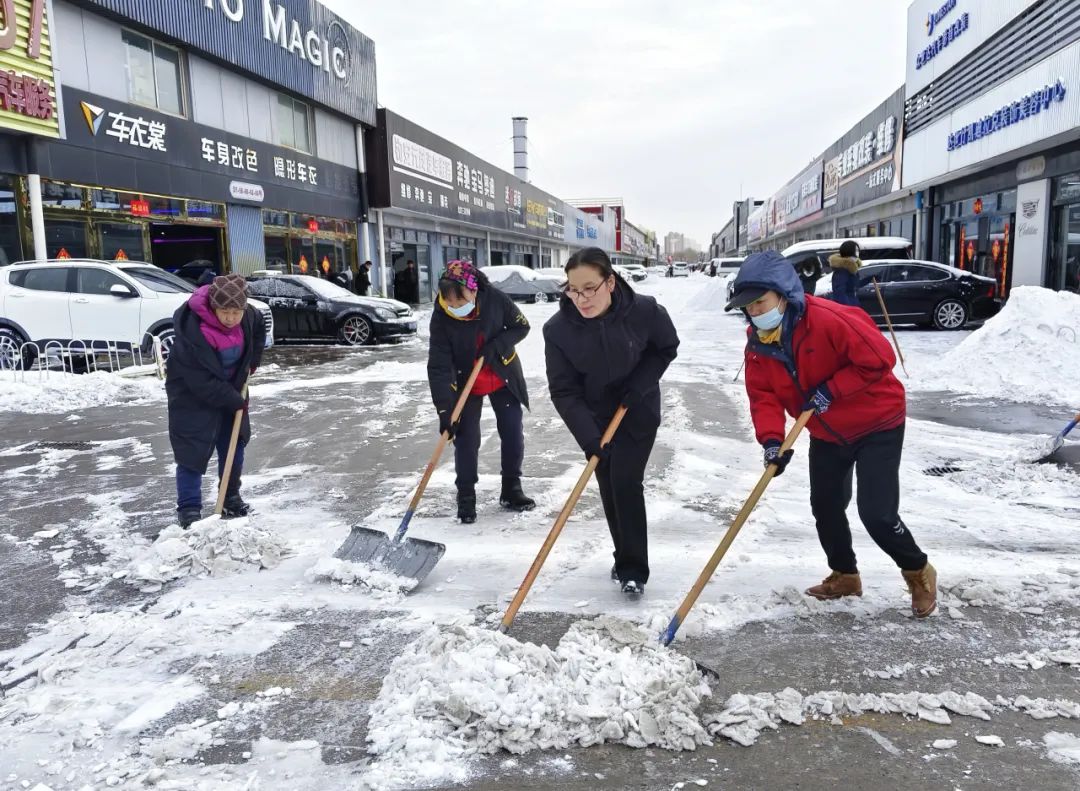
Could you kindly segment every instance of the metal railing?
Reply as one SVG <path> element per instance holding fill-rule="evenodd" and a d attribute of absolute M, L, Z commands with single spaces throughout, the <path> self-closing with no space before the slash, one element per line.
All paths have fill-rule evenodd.
<path fill-rule="evenodd" d="M 112 373 L 124 376 L 156 375 L 160 379 L 164 379 L 167 354 L 159 337 L 147 333 L 140 344 L 87 342 L 77 340 L 68 342 L 50 341 L 43 346 L 29 341 L 17 346 L 13 343 L 0 346 L 0 376 L 8 381 L 25 382 L 44 382 L 54 375 L 100 372 Z"/>

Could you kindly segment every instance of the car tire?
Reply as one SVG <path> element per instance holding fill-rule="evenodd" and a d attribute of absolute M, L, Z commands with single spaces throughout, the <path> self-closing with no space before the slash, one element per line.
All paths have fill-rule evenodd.
<path fill-rule="evenodd" d="M 171 325 L 158 330 L 155 334 L 161 345 L 163 361 L 167 361 L 175 342 L 176 336 L 174 328 Z"/>
<path fill-rule="evenodd" d="M 936 329 L 945 331 L 960 330 L 968 323 L 969 313 L 968 307 L 964 302 L 954 299 L 947 299 L 935 306 L 933 314 L 933 324 Z"/>
<path fill-rule="evenodd" d="M 8 327 L 0 327 L 0 371 L 7 370 L 28 370 L 32 367 L 37 356 L 35 352 L 28 349 L 25 358 L 22 354 L 22 347 L 28 341 L 20 332 Z"/>
<path fill-rule="evenodd" d="M 374 342 L 374 332 L 372 324 L 365 316 L 353 315 L 344 319 L 339 329 L 339 338 L 345 344 L 351 346 L 361 346 L 368 345 Z"/>
<path fill-rule="evenodd" d="M 535 304 L 542 304 L 547 302 L 547 297 L 546 293 L 542 292 L 538 292 L 533 296 L 532 303 Z"/>

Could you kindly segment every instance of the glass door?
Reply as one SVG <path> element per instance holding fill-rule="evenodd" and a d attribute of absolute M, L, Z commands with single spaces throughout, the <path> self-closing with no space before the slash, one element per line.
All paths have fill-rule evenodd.
<path fill-rule="evenodd" d="M 107 222 L 97 222 L 95 224 L 99 239 L 102 260 L 111 261 L 122 261 L 126 260 L 148 262 L 150 261 L 146 245 L 143 225 L 135 223 Z"/>
<path fill-rule="evenodd" d="M 1080 204 L 1060 206 L 1055 213 L 1055 228 L 1049 285 L 1053 289 L 1080 293 Z"/>

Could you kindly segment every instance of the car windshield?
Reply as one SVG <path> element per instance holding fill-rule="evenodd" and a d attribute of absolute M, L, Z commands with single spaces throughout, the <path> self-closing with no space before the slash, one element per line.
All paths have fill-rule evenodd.
<path fill-rule="evenodd" d="M 321 279 L 310 276 L 294 276 L 296 281 L 313 290 L 319 295 L 328 299 L 333 299 L 338 300 L 345 299 L 349 299 L 355 296 L 353 293 L 337 285 Z"/>
<path fill-rule="evenodd" d="M 191 293 L 195 291 L 195 287 L 188 282 L 170 273 L 155 267 L 145 266 L 147 267 L 127 267 L 120 270 L 139 281 L 143 285 L 159 293 Z"/>

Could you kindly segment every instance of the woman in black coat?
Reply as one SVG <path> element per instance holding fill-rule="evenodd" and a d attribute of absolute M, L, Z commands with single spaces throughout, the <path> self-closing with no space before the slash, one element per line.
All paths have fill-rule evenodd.
<path fill-rule="evenodd" d="M 521 512 L 533 509 L 536 503 L 523 493 L 521 482 L 524 447 L 522 407 L 528 407 L 528 395 L 520 361 L 515 348 L 528 334 L 531 325 L 510 298 L 490 284 L 482 272 L 466 261 L 451 261 L 439 280 L 439 296 L 431 318 L 428 372 L 432 397 L 438 414 L 440 432 L 449 432 L 455 443 L 455 453 L 458 518 L 467 524 L 475 522 L 481 411 L 484 397 L 488 397 L 495 414 L 501 443 L 502 481 L 500 504 L 507 509 Z M 485 363 L 457 424 L 451 425 L 452 412 L 477 360 L 482 357 Z"/>
<path fill-rule="evenodd" d="M 587 248 L 574 254 L 565 267 L 568 281 L 559 311 L 544 327 L 549 388 L 554 405 L 587 457 L 599 456 L 601 460 L 596 472 L 604 509 L 614 544 L 614 564 L 610 573 L 628 595 L 641 595 L 648 579 L 647 524 L 643 479 L 661 419 L 660 379 L 677 355 L 679 338 L 666 310 L 651 297 L 636 294 L 614 271 L 606 252 L 598 248 Z M 611 444 L 601 449 L 601 437 L 620 405 L 629 409 Z"/>
<path fill-rule="evenodd" d="M 174 314 L 175 341 L 167 363 L 166 389 L 168 400 L 169 434 L 176 464 L 178 523 L 185 528 L 201 518 L 201 482 L 213 453 L 217 450 L 219 481 L 223 474 L 235 413 L 244 409 L 241 430 L 222 514 L 228 518 L 248 515 L 250 509 L 240 496 L 240 481 L 245 447 L 251 437 L 246 398 L 241 394 L 245 383 L 260 364 L 266 341 L 266 330 L 263 318 L 257 310 L 247 304 L 245 280 L 237 274 L 216 278 L 211 285 L 200 287 Z"/>

